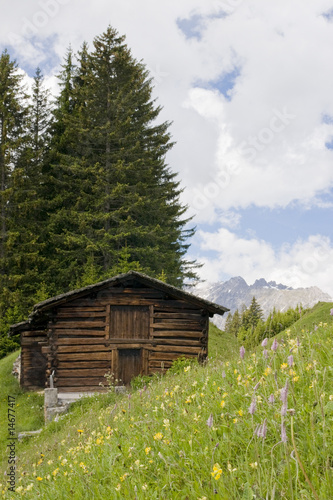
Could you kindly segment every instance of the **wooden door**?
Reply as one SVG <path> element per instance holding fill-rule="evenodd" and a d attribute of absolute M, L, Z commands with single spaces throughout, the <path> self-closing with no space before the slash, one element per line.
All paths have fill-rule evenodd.
<path fill-rule="evenodd" d="M 142 368 L 141 353 L 141 349 L 120 349 L 118 356 L 118 377 L 120 385 L 128 385 L 133 377 L 138 376 L 141 372 Z"/>
<path fill-rule="evenodd" d="M 137 306 L 126 305 L 122 306 L 110 306 L 110 339 L 116 339 L 117 346 L 113 351 L 111 357 L 111 371 L 114 373 L 119 385 L 128 385 L 132 378 L 140 374 L 144 374 L 147 369 L 145 361 L 146 359 L 146 349 L 140 347 L 140 340 L 144 340 L 149 338 L 149 333 L 150 311 L 148 306 Z"/>

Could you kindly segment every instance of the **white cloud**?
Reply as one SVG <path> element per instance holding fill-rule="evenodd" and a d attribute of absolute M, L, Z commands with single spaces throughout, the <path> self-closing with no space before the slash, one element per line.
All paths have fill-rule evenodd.
<path fill-rule="evenodd" d="M 330 48 L 333 42 L 332 25 L 321 14 L 331 8 L 330 1 L 281 0 L 278 4 L 261 0 L 209 0 L 203 4 L 200 0 L 169 1 L 97 0 L 17 0 L 15 8 L 6 9 L 0 21 L 0 43 L 12 42 L 17 49 L 19 63 L 21 58 L 34 67 L 38 64 L 47 67 L 48 52 L 62 59 L 70 43 L 76 51 L 85 39 L 91 44 L 93 38 L 104 31 L 109 23 L 125 35 L 135 57 L 144 61 L 156 78 L 155 94 L 164 108 L 160 119 L 173 121 L 172 132 L 177 144 L 168 157 L 169 164 L 180 174 L 183 184 L 187 186 L 183 199 L 198 216 L 198 221 L 211 221 L 217 218 L 216 210 L 250 206 L 285 207 L 293 201 L 319 204 L 322 191 L 333 185 L 332 152 L 325 148 L 325 143 L 333 134 L 333 123 L 321 123 L 323 114 L 333 114 L 331 57 Z M 198 88 L 198 82 L 210 82 L 237 66 L 241 70 L 229 102 L 217 90 Z M 192 15 L 202 16 L 202 39 L 187 39 L 177 25 L 177 19 L 190 19 Z M 205 190 L 210 193 L 217 176 L 224 178 L 227 172 L 228 180 L 218 182 L 219 190 L 209 197 L 207 208 L 196 202 L 198 191 L 205 197 Z M 50 67 L 45 75 L 55 91 L 54 78 L 55 68 Z M 53 40 L 48 51 L 41 41 L 48 39 Z M 276 113 L 293 119 L 278 120 Z M 217 15 L 223 10 L 230 14 L 224 18 Z M 237 168 L 238 174 L 233 170 L 230 176 L 230 165 Z"/>
<path fill-rule="evenodd" d="M 258 278 L 263 277 L 268 280 L 273 280 L 296 288 L 316 285 L 333 297 L 333 284 L 331 278 L 333 274 L 333 244 L 328 237 L 320 235 L 311 235 L 306 240 L 299 239 L 292 244 L 282 244 L 277 251 L 269 242 L 255 238 L 246 238 L 240 237 L 226 228 L 220 228 L 218 232 L 212 233 L 199 230 L 196 237 L 197 243 L 203 254 L 210 254 L 210 258 L 198 258 L 205 264 L 200 272 L 203 279 L 215 282 L 221 280 L 226 276 L 242 276 L 247 282 L 253 282 Z"/>
<path fill-rule="evenodd" d="M 310 236 L 287 247 L 282 244 L 277 252 L 269 242 L 255 238 L 241 238 L 230 232 L 240 222 L 235 209 L 253 206 L 276 208 L 284 208 L 296 202 L 305 206 L 332 207 L 331 199 L 321 196 L 333 187 L 332 150 L 325 149 L 325 143 L 333 137 L 333 122 L 322 118 L 326 115 L 333 116 L 331 49 L 333 42 L 332 23 L 321 14 L 332 9 L 332 0 L 281 0 L 275 3 L 264 0 L 153 0 L 29 0 L 16 0 L 4 8 L 0 20 L 0 45 L 14 45 L 17 61 L 35 68 L 40 63 L 48 85 L 56 92 L 56 74 L 60 67 L 53 67 L 57 57 L 62 60 L 69 45 L 76 51 L 85 39 L 91 45 L 93 38 L 104 31 L 109 23 L 125 36 L 134 56 L 145 63 L 155 78 L 155 95 L 162 106 L 161 120 L 172 121 L 171 131 L 176 144 L 167 159 L 171 168 L 179 172 L 182 185 L 187 187 L 181 198 L 195 215 L 194 224 L 217 223 L 229 228 L 210 233 L 199 232 L 197 238 L 202 237 L 200 261 L 207 261 L 202 271 L 207 279 L 215 280 L 224 273 L 243 276 L 250 281 L 262 276 L 296 286 L 316 284 L 333 295 L 329 277 L 333 275 L 332 243 L 327 236 Z M 231 71 L 236 67 L 240 69 L 230 102 L 210 84 L 222 75 Z M 202 16 L 201 38 L 186 39 L 177 24 L 177 19 L 190 19 L 193 15 Z M 220 17 L 221 9 L 229 13 L 227 17 Z"/>

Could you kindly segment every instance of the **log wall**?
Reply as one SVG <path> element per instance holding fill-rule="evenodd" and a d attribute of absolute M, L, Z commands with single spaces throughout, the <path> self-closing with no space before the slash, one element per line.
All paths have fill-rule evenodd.
<path fill-rule="evenodd" d="M 44 330 L 33 330 L 35 331 L 26 330 L 21 333 L 21 361 L 20 384 L 30 390 L 37 390 L 45 387 L 45 377 L 46 373 L 47 359 L 44 352 L 43 353 L 44 346 L 47 346 L 47 332 Z"/>

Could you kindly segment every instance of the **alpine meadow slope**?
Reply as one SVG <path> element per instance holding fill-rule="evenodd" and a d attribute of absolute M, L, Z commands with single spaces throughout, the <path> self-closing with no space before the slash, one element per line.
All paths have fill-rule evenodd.
<path fill-rule="evenodd" d="M 122 396 L 111 393 L 85 399 L 75 404 L 69 414 L 48 425 L 39 436 L 18 444 L 16 494 L 9 493 L 2 475 L 2 498 L 52 499 L 56 500 L 72 498 L 119 499 L 127 498 L 152 499 L 168 498 L 206 500 L 216 498 L 241 500 L 259 498 L 295 500 L 329 499 L 333 489 L 333 444 L 332 440 L 333 408 L 332 374 L 333 368 L 332 334 L 333 330 L 333 303 L 319 303 L 288 329 L 252 351 L 239 350 L 232 356 L 225 357 L 223 352 L 203 366 L 186 362 L 178 364 L 178 373 L 155 378 L 152 384 Z"/>

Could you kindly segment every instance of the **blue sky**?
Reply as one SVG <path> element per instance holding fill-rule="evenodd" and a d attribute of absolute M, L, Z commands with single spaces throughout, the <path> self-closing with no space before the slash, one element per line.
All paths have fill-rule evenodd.
<path fill-rule="evenodd" d="M 250 283 L 261 277 L 296 287 L 317 286 L 333 296 L 333 236 L 332 232 L 333 198 L 333 67 L 331 52 L 333 41 L 333 3 L 328 0 L 309 1 L 301 0 L 273 2 L 262 0 L 185 0 L 180 1 L 124 0 L 18 0 L 8 4 L 0 20 L 0 49 L 8 48 L 27 75 L 27 82 L 39 65 L 53 94 L 57 92 L 56 75 L 69 44 L 77 51 L 85 39 L 89 43 L 110 24 L 125 36 L 134 56 L 145 63 L 155 81 L 155 96 L 162 107 L 161 118 L 172 122 L 171 131 L 176 145 L 167 157 L 168 165 L 177 172 L 184 190 L 181 201 L 187 204 L 197 230 L 188 256 L 205 263 L 200 272 L 202 279 L 217 281 L 239 274 Z"/>

